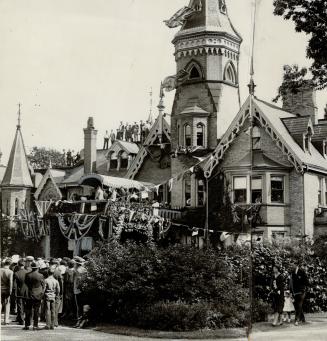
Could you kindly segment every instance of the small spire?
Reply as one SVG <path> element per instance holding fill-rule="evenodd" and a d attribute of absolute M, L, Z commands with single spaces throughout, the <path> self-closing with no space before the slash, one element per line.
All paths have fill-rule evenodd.
<path fill-rule="evenodd" d="M 52 169 L 52 160 L 50 156 L 49 158 L 49 167 L 48 168 Z"/>
<path fill-rule="evenodd" d="M 21 103 L 18 103 L 18 120 L 17 129 L 20 129 L 21 127 Z"/>
<path fill-rule="evenodd" d="M 152 109 L 153 105 L 153 90 L 151 86 L 150 90 L 150 94 L 149 92 L 150 98 L 150 105 L 149 116 L 147 122 L 152 125 L 153 121 Z"/>
<path fill-rule="evenodd" d="M 158 106 L 157 106 L 159 110 L 159 113 L 162 114 L 165 108 L 163 98 L 165 97 L 164 92 L 163 85 L 161 81 L 160 92 L 160 100 Z"/>

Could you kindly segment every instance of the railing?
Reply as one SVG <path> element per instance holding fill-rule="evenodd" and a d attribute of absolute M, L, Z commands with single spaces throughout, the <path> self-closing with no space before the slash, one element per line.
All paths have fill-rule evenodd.
<path fill-rule="evenodd" d="M 182 217 L 182 211 L 179 209 L 180 210 L 174 209 L 160 208 L 159 211 L 159 216 L 166 219 L 173 220 L 180 220 Z"/>

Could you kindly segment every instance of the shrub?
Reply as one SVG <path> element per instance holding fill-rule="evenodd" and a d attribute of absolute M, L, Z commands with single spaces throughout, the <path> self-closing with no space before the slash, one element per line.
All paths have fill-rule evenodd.
<path fill-rule="evenodd" d="M 129 243 L 122 245 L 116 242 L 112 242 L 108 245 L 100 244 L 92 252 L 87 266 L 88 270 L 84 284 L 84 288 L 89 298 L 103 314 L 97 317 L 112 322 L 157 329 L 182 330 L 195 329 L 212 326 L 244 326 L 248 309 L 248 290 L 244 289 L 230 263 L 216 251 L 210 249 L 200 250 L 187 246 L 173 246 L 162 249 L 147 245 L 140 245 Z"/>

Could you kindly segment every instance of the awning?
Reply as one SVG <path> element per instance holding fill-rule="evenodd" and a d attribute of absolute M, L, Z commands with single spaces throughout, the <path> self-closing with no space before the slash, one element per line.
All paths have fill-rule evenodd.
<path fill-rule="evenodd" d="M 99 186 L 103 186 L 115 188 L 120 188 L 122 187 L 126 189 L 136 189 L 140 191 L 149 190 L 155 186 L 150 183 L 144 183 L 137 181 L 124 178 L 115 177 L 97 174 L 84 175 L 79 181 L 79 184 L 82 185 L 95 187 Z"/>

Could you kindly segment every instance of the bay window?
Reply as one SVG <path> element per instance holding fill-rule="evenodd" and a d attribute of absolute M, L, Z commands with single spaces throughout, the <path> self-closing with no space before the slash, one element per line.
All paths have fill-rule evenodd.
<path fill-rule="evenodd" d="M 197 185 L 197 205 L 200 206 L 204 206 L 205 202 L 205 184 L 204 180 L 198 180 Z"/>
<path fill-rule="evenodd" d="M 234 203 L 241 203 L 246 204 L 247 202 L 247 180 L 246 176 L 242 177 L 234 177 L 233 181 L 234 199 Z"/>
<path fill-rule="evenodd" d="M 252 203 L 261 203 L 262 201 L 262 177 L 252 177 L 251 184 L 251 197 Z"/>
<path fill-rule="evenodd" d="M 284 177 L 282 176 L 271 176 L 271 202 L 274 203 L 284 203 Z"/>
<path fill-rule="evenodd" d="M 192 178 L 188 177 L 184 179 L 184 194 L 185 206 L 191 206 L 191 179 Z"/>
<path fill-rule="evenodd" d="M 196 127 L 196 131 L 197 145 L 198 146 L 204 147 L 204 125 L 202 123 L 198 123 Z"/>

